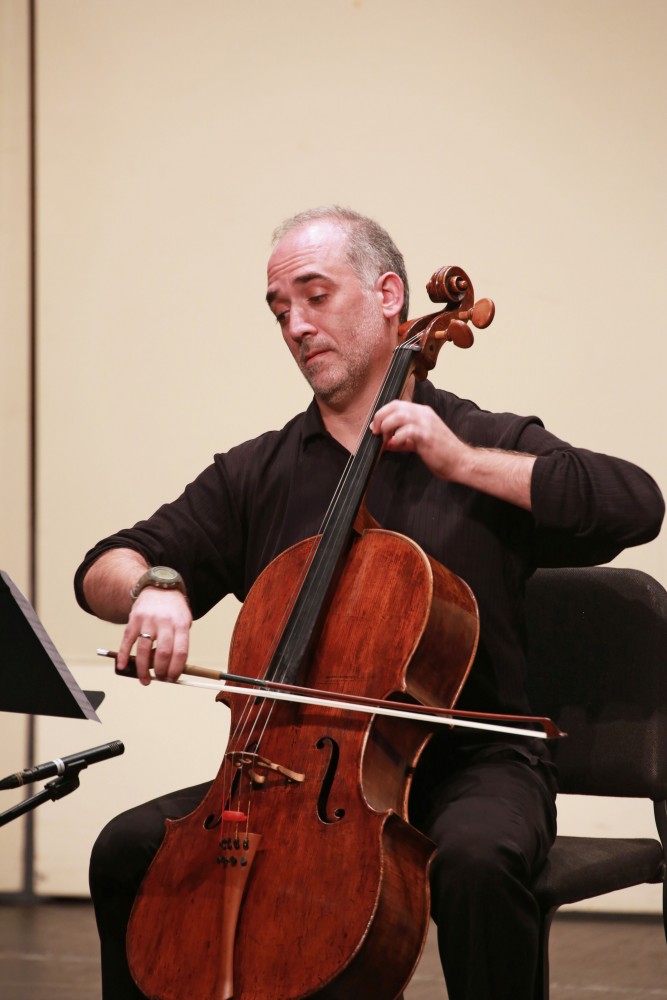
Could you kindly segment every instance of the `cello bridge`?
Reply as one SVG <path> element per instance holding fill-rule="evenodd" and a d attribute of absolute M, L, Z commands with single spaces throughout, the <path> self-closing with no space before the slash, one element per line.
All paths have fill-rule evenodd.
<path fill-rule="evenodd" d="M 232 765 L 246 772 L 251 781 L 255 784 L 264 784 L 267 776 L 258 772 L 265 770 L 282 775 L 291 783 L 302 783 L 305 779 L 305 774 L 293 771 L 283 765 L 277 764 L 258 754 L 242 751 L 232 751 L 225 755 Z"/>

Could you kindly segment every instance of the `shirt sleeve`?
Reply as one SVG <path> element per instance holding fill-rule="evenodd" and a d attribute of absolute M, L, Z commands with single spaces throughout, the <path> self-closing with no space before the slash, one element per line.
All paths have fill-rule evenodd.
<path fill-rule="evenodd" d="M 639 467 L 625 460 L 573 446 L 549 432 L 537 416 L 522 417 L 509 413 L 492 413 L 481 409 L 469 401 L 444 393 L 446 407 L 440 414 L 461 438 L 478 447 L 498 448 L 537 456 L 532 475 L 531 490 L 533 560 L 534 566 L 562 566 L 595 565 L 609 561 L 625 548 L 649 542 L 658 535 L 666 508 L 661 492 L 654 480 Z"/>
<path fill-rule="evenodd" d="M 218 455 L 212 464 L 193 481 L 175 501 L 162 506 L 150 517 L 137 523 L 131 528 L 119 531 L 97 543 L 87 554 L 76 572 L 74 584 L 77 601 L 83 609 L 90 612 L 83 593 L 83 580 L 88 569 L 97 558 L 112 548 L 124 547 L 136 550 L 152 565 L 168 565 L 177 570 L 183 577 L 194 617 L 199 618 L 224 596 L 230 593 L 241 594 L 244 558 L 244 534 L 241 515 L 230 484 L 224 456 Z"/>
<path fill-rule="evenodd" d="M 532 514 L 535 524 L 536 564 L 543 566 L 574 565 L 592 565 L 608 562 L 625 548 L 651 541 L 659 533 L 665 510 L 663 497 L 655 481 L 637 465 L 622 459 L 572 446 L 556 438 L 535 422 L 526 427 L 516 450 L 538 455 L 534 466 L 531 487 Z"/>

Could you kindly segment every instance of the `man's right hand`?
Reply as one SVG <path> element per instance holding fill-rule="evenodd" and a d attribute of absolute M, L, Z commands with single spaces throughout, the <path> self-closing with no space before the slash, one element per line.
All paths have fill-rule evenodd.
<path fill-rule="evenodd" d="M 157 678 L 174 682 L 178 679 L 186 662 L 192 616 L 187 600 L 180 591 L 145 587 L 133 602 L 131 591 L 148 566 L 144 558 L 133 549 L 116 548 L 103 553 L 88 569 L 83 582 L 85 598 L 90 608 L 99 618 L 119 624 L 127 623 L 117 659 L 117 668 L 122 671 L 126 667 L 132 648 L 136 642 L 137 673 L 142 685 L 150 684 L 149 666 L 153 667 Z"/>
<path fill-rule="evenodd" d="M 189 645 L 189 632 L 192 621 L 192 616 L 186 597 L 179 591 L 146 587 L 139 595 L 132 606 L 117 657 L 117 668 L 120 672 L 125 669 L 133 646 L 136 642 L 135 658 L 138 678 L 146 686 L 152 680 L 148 668 L 152 667 L 158 679 L 176 682 L 186 663 Z"/>

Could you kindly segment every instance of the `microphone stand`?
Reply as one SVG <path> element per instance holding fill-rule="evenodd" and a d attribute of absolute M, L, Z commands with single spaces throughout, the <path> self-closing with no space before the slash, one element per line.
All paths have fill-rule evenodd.
<path fill-rule="evenodd" d="M 48 782 L 42 791 L 0 813 L 0 827 L 5 825 L 24 814 L 33 810 L 48 800 L 55 801 L 64 797 L 77 789 L 80 785 L 79 772 L 87 766 L 87 761 L 74 762 L 67 768 L 66 772 L 53 780 Z"/>

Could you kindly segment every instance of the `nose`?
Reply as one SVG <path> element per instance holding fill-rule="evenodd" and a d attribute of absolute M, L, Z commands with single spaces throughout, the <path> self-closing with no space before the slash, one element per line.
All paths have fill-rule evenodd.
<path fill-rule="evenodd" d="M 283 328 L 284 337 L 291 339 L 294 343 L 299 344 L 304 337 L 312 335 L 318 331 L 310 317 L 308 309 L 302 306 L 293 304 L 290 309 L 287 322 Z"/>

